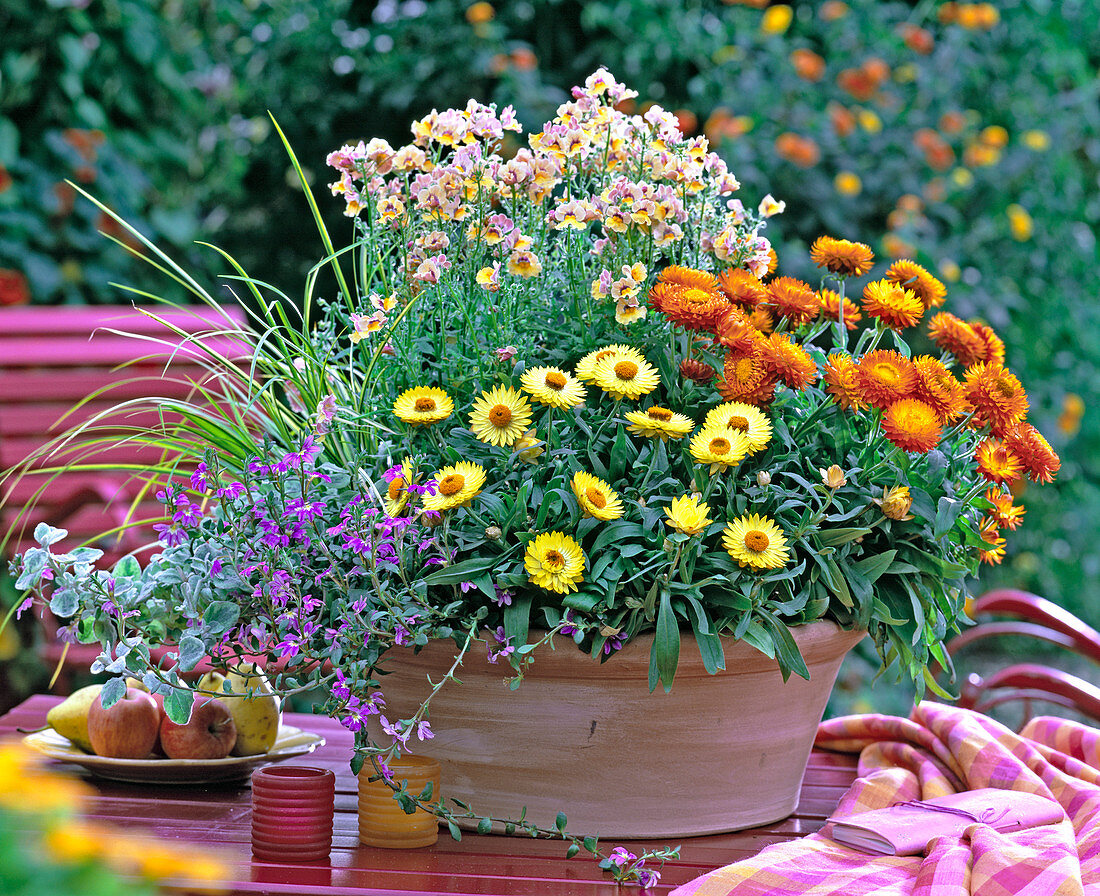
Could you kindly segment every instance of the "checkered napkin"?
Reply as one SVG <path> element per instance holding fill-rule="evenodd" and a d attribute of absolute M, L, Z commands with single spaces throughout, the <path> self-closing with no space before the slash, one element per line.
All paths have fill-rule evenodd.
<path fill-rule="evenodd" d="M 908 719 L 878 715 L 851 716 L 827 721 L 819 728 L 816 747 L 859 754 L 858 777 L 841 801 L 833 817 L 849 816 L 908 800 L 933 798 L 951 793 L 989 787 L 1036 793 L 1059 802 L 1068 817 L 1058 824 L 1000 833 L 985 825 L 970 826 L 963 838 L 941 837 L 931 840 L 923 856 L 870 856 L 829 840 L 831 825 L 808 837 L 766 848 L 755 857 L 713 871 L 674 890 L 671 896 L 863 896 L 1067 896 L 1100 892 L 1100 731 L 1051 716 L 1033 719 L 1019 735 L 979 713 L 925 701 L 915 708 Z"/>

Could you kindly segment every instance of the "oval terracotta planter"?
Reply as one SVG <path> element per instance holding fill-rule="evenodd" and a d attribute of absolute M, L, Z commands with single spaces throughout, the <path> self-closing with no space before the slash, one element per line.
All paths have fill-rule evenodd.
<path fill-rule="evenodd" d="M 682 641 L 680 663 L 671 692 L 647 689 L 651 637 L 636 638 L 609 662 L 599 665 L 562 638 L 554 651 L 541 649 L 519 689 L 509 690 L 507 665 L 487 663 L 484 649 L 476 645 L 456 674 L 462 683 L 446 685 L 432 701 L 429 720 L 436 737 L 414 748 L 441 761 L 441 796 L 466 801 L 476 813 L 517 819 L 525 806 L 528 820 L 552 829 L 558 811 L 566 812 L 570 830 L 604 837 L 661 838 L 727 832 L 778 821 L 794 812 L 813 739 L 844 655 L 863 637 L 863 632 L 844 631 L 829 621 L 791 629 L 810 671 L 810 681 L 792 675 L 784 684 L 775 662 L 742 642 L 725 640 L 726 671 L 708 675 L 690 633 Z M 408 718 L 454 660 L 453 642 L 432 642 L 416 656 L 410 651 L 391 652 L 381 682 L 388 718 Z"/>

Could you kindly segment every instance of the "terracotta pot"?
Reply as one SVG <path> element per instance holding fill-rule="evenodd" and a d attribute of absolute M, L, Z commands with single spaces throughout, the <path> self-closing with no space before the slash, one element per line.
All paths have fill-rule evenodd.
<path fill-rule="evenodd" d="M 475 813 L 517 819 L 525 806 L 528 820 L 552 829 L 557 812 L 565 811 L 571 831 L 621 838 L 662 838 L 727 832 L 778 821 L 794 811 L 812 742 L 844 655 L 863 637 L 863 632 L 845 631 L 828 621 L 791 629 L 812 676 L 808 682 L 794 675 L 784 684 L 775 662 L 741 641 L 725 640 L 726 672 L 708 675 L 690 632 L 682 639 L 680 662 L 671 693 L 647 689 L 651 637 L 638 637 L 602 666 L 561 638 L 555 651 L 541 649 L 520 687 L 513 692 L 504 681 L 510 670 L 504 663 L 488 664 L 484 649 L 476 645 L 457 674 L 462 684 L 447 684 L 432 701 L 429 718 L 436 738 L 414 748 L 441 761 L 443 794 L 468 802 Z M 410 717 L 429 691 L 428 678 L 437 682 L 454 661 L 454 642 L 435 641 L 415 656 L 410 649 L 391 653 L 381 682 L 389 718 Z"/>

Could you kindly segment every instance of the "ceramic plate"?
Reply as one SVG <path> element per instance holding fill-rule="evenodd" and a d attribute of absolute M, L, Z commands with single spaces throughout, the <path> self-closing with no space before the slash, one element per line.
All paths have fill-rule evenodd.
<path fill-rule="evenodd" d="M 280 725 L 276 740 L 270 752 L 257 755 L 210 760 L 158 759 L 137 760 L 103 757 L 86 753 L 51 728 L 24 737 L 24 743 L 49 757 L 83 766 L 94 775 L 111 780 L 128 782 L 172 784 L 200 784 L 244 780 L 255 768 L 310 753 L 326 742 L 320 735 L 289 726 Z"/>

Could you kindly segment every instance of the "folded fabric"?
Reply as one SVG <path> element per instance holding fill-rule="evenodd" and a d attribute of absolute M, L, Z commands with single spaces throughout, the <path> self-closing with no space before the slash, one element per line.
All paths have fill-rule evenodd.
<path fill-rule="evenodd" d="M 834 816 L 850 823 L 855 816 L 913 800 L 930 801 L 951 794 L 988 788 L 1035 795 L 1059 805 L 1066 816 L 1056 823 L 1006 831 L 971 821 L 960 835 L 932 836 L 923 855 L 867 855 L 832 840 L 835 823 L 827 824 L 819 833 L 765 848 L 754 857 L 714 870 L 674 890 L 670 896 L 940 896 L 1076 896 L 1100 893 L 1100 731 L 1068 720 L 1046 717 L 1033 720 L 1018 734 L 982 714 L 925 701 L 906 718 L 877 715 L 848 716 L 822 723 L 816 743 L 820 748 L 859 753 L 858 778 L 842 798 Z"/>
<path fill-rule="evenodd" d="M 995 788 L 983 788 L 926 800 L 911 800 L 846 818 L 832 817 L 832 840 L 866 853 L 901 856 L 923 854 L 930 840 L 943 836 L 961 838 L 972 824 L 984 824 L 1003 832 L 1057 823 L 1065 817 L 1065 812 L 1057 802 L 1041 795 Z"/>

